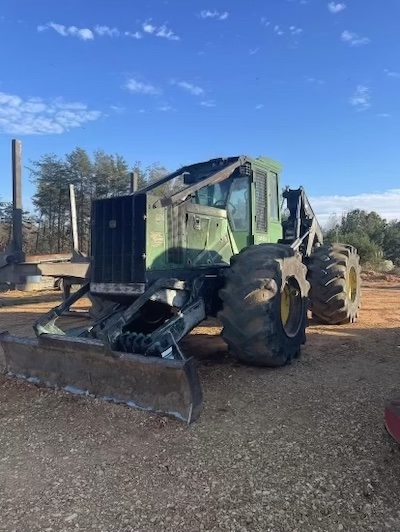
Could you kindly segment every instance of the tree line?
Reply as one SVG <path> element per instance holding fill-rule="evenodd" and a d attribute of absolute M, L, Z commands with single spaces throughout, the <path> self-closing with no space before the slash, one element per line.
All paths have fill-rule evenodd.
<path fill-rule="evenodd" d="M 329 243 L 340 242 L 349 244 L 355 246 L 358 250 L 362 264 L 378 265 L 385 259 L 393 262 L 396 266 L 400 266 L 400 220 L 387 221 L 374 211 L 370 212 L 358 209 L 354 209 L 341 217 L 340 220 L 333 216 L 325 230 L 324 240 Z"/>
<path fill-rule="evenodd" d="M 166 168 L 157 163 L 144 167 L 138 160 L 132 169 L 120 154 L 108 154 L 102 150 L 95 151 L 91 157 L 86 150 L 78 147 L 61 158 L 52 153 L 43 155 L 39 160 L 31 161 L 28 168 L 30 181 L 35 185 L 35 192 L 32 198 L 34 213 L 24 213 L 24 249 L 27 254 L 66 253 L 71 252 L 72 240 L 69 188 L 70 184 L 74 185 L 76 201 L 79 248 L 83 253 L 88 253 L 90 246 L 90 217 L 92 200 L 127 194 L 130 189 L 130 172 L 137 172 L 139 189 L 167 174 Z M 0 202 L 0 251 L 10 243 L 11 235 L 12 203 Z M 161 193 L 168 193 L 168 186 L 161 188 Z"/>
<path fill-rule="evenodd" d="M 59 253 L 71 253 L 72 237 L 70 211 L 69 184 L 74 184 L 76 199 L 79 245 L 81 252 L 88 253 L 90 246 L 90 225 L 91 203 L 93 199 L 112 197 L 128 193 L 130 189 L 130 172 L 135 171 L 138 175 L 139 189 L 157 180 L 168 173 L 166 168 L 157 162 L 145 167 L 138 160 L 131 169 L 124 157 L 118 154 L 108 154 L 102 150 L 97 150 L 91 155 L 84 149 L 78 147 L 61 158 L 52 153 L 46 154 L 36 161 L 31 161 L 28 169 L 31 181 L 35 187 L 35 192 L 32 198 L 34 213 L 25 212 L 23 217 L 24 223 L 24 251 L 28 254 Z M 332 217 L 323 231 L 326 243 L 341 242 L 353 245 L 358 248 L 362 263 L 376 263 L 385 259 L 393 261 L 396 265 L 400 265 L 400 220 L 388 222 L 377 213 L 356 209 L 338 218 Z M 11 238 L 12 203 L 0 199 L 0 251 L 6 248 Z M 160 187 L 159 194 L 168 194 L 179 186 L 179 181 Z"/>

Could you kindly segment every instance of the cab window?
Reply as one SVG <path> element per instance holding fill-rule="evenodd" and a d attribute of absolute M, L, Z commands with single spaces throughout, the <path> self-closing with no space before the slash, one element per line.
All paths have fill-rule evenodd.
<path fill-rule="evenodd" d="M 232 181 L 222 181 L 222 182 L 202 188 L 196 192 L 196 203 L 201 205 L 220 208 L 225 209 L 226 202 L 229 191 L 229 187 Z"/>
<path fill-rule="evenodd" d="M 227 207 L 228 214 L 234 231 L 244 231 L 248 232 L 250 229 L 249 196 L 250 190 L 250 184 L 248 176 L 234 179 L 228 198 Z"/>

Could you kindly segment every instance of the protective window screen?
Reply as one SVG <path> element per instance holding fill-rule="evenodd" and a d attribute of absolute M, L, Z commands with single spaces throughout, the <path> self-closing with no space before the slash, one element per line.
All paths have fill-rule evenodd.
<path fill-rule="evenodd" d="M 278 182 L 278 178 L 277 174 L 273 172 L 269 172 L 269 190 L 270 206 L 269 204 L 270 211 L 270 215 L 272 219 L 277 220 L 279 219 L 279 201 Z"/>
<path fill-rule="evenodd" d="M 267 195 L 266 186 L 267 174 L 263 172 L 257 171 L 255 173 L 255 180 L 256 210 L 256 230 L 262 232 L 267 232 Z"/>

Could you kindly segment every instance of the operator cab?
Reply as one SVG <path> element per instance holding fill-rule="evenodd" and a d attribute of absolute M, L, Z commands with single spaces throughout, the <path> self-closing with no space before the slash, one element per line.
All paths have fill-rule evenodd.
<path fill-rule="evenodd" d="M 191 202 L 199 205 L 226 210 L 229 218 L 231 227 L 233 231 L 250 232 L 250 175 L 244 175 L 237 169 L 230 178 L 205 187 L 198 190 L 192 194 Z M 188 186 L 202 182 L 214 173 L 235 161 L 236 157 L 211 160 L 207 164 L 193 165 L 190 169 L 190 171 L 183 174 L 183 181 L 184 185 Z"/>
<path fill-rule="evenodd" d="M 233 231 L 250 231 L 250 181 L 248 176 L 244 177 L 232 177 L 226 180 L 196 191 L 194 199 L 195 203 L 206 206 L 222 209 L 226 209 L 232 226 Z"/>

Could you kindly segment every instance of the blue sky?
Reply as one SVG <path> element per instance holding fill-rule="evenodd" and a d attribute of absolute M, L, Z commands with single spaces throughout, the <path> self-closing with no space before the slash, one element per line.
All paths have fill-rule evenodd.
<path fill-rule="evenodd" d="M 2 0 L 0 10 L 0 147 L 1 197 L 10 199 L 10 140 L 19 137 L 23 142 L 24 165 L 50 151 L 62 156 L 79 145 L 90 152 L 97 148 L 122 154 L 130 164 L 139 159 L 145 164 L 158 161 L 172 170 L 179 165 L 219 156 L 242 154 L 269 156 L 283 163 L 282 185 L 304 186 L 323 220 L 330 213 L 358 207 L 376 210 L 389 218 L 400 217 L 400 120 L 400 34 L 398 30 L 400 7 L 399 0 L 263 0 L 191 0 L 103 1 L 75 0 Z M 33 189 L 24 171 L 24 197 L 27 208 Z"/>

